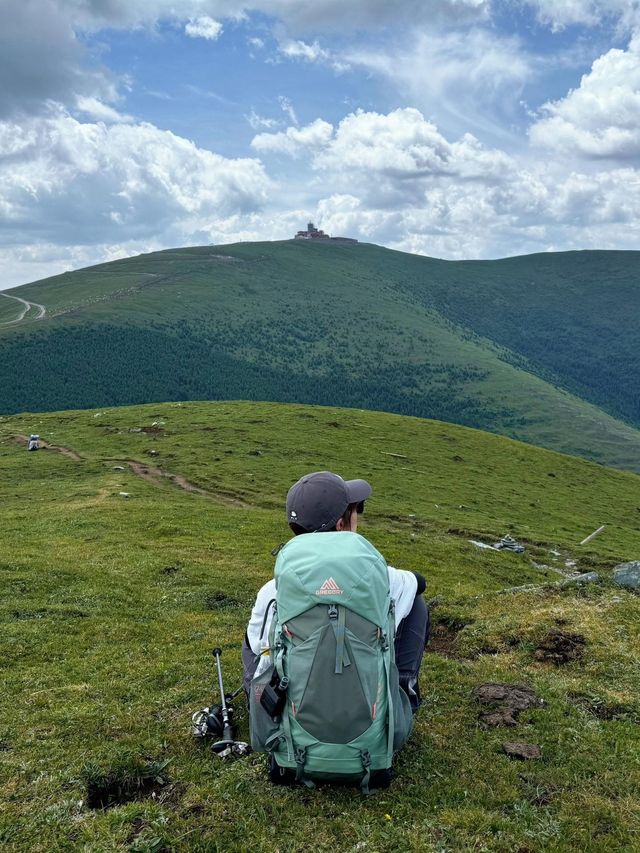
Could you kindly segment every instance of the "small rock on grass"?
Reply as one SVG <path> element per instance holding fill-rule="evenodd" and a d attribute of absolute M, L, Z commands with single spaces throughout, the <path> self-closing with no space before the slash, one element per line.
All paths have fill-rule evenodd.
<path fill-rule="evenodd" d="M 597 572 L 586 572 L 568 578 L 560 582 L 560 586 L 564 588 L 564 587 L 572 585 L 579 585 L 587 583 L 594 583 L 599 581 L 599 576 Z"/>
<path fill-rule="evenodd" d="M 515 742 L 505 742 L 502 746 L 503 751 L 508 757 L 520 760 L 532 760 L 542 758 L 542 752 L 541 747 L 535 744 L 531 744 Z"/>
<path fill-rule="evenodd" d="M 613 573 L 613 579 L 616 584 L 625 588 L 636 590 L 640 590 L 640 561 L 632 561 L 620 564 L 615 567 Z"/>

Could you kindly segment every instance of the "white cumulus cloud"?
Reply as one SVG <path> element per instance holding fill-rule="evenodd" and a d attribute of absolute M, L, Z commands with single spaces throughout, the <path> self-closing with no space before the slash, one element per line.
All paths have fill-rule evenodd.
<path fill-rule="evenodd" d="M 359 111 L 346 116 L 336 127 L 318 120 L 304 127 L 256 137 L 254 143 L 265 155 L 274 152 L 294 157 L 300 185 L 308 184 L 310 199 L 315 198 L 308 215 L 330 233 L 383 244 L 401 250 L 452 258 L 495 257 L 561 248 L 635 248 L 640 227 L 640 171 L 629 167 L 604 169 L 595 173 L 522 155 L 516 156 L 485 146 L 468 133 L 451 141 L 416 109 L 399 109 L 386 114 Z"/>
<path fill-rule="evenodd" d="M 582 77 L 579 87 L 570 91 L 565 98 L 544 104 L 541 110 L 543 117 L 530 127 L 531 142 L 539 146 L 594 158 L 628 159 L 640 157 L 640 35 L 635 35 L 626 50 L 612 49 L 595 61 L 589 73 Z"/>
<path fill-rule="evenodd" d="M 270 152 L 289 155 L 294 157 L 308 150 L 316 150 L 324 147 L 330 141 L 333 131 L 333 126 L 322 119 L 318 119 L 304 128 L 290 127 L 284 132 L 259 134 L 254 137 L 251 144 L 257 150 L 263 152 Z"/>
<path fill-rule="evenodd" d="M 505 179 L 514 168 L 510 157 L 499 150 L 485 148 L 469 133 L 454 142 L 449 141 L 416 108 L 404 108 L 386 114 L 358 111 L 347 116 L 335 128 L 321 118 L 302 128 L 290 127 L 284 132 L 258 134 L 251 143 L 259 152 L 270 152 L 297 157 L 308 156 L 314 170 L 330 176 L 335 190 L 345 193 L 356 181 L 360 189 L 360 198 L 376 206 L 390 206 L 420 204 L 424 201 L 426 188 L 439 178 L 445 177 L 459 180 L 498 183 Z"/>
<path fill-rule="evenodd" d="M 635 0 L 521 0 L 524 4 L 533 8 L 541 22 L 550 25 L 553 29 L 558 30 L 573 25 L 596 26 L 607 21 L 616 22 L 619 26 L 632 28 L 640 23 L 640 4 Z"/>
<path fill-rule="evenodd" d="M 266 203 L 272 184 L 260 163 L 253 159 L 229 159 L 199 147 L 186 139 L 148 124 L 83 123 L 61 110 L 46 118 L 35 118 L 22 124 L 0 123 L 0 243 L 8 245 L 31 238 L 53 243 L 95 243 L 110 240 L 138 239 L 155 236 L 187 219 L 204 224 L 211 218 L 258 210 Z"/>
<path fill-rule="evenodd" d="M 201 16 L 196 18 L 191 18 L 185 26 L 185 33 L 189 36 L 195 38 L 202 38 L 208 40 L 216 40 L 222 33 L 223 27 L 221 23 L 208 16 Z"/>

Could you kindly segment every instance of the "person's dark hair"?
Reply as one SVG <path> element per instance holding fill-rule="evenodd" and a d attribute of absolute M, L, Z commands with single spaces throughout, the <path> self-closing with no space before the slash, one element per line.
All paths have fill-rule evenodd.
<path fill-rule="evenodd" d="M 354 511 L 360 514 L 364 511 L 364 500 L 361 503 L 350 503 L 341 517 L 344 528 L 349 529 L 351 522 L 351 517 Z M 307 533 L 314 532 L 305 529 L 295 522 L 290 522 L 289 526 L 295 536 Z M 335 532 L 337 528 L 337 521 L 333 527 L 322 532 Z"/>

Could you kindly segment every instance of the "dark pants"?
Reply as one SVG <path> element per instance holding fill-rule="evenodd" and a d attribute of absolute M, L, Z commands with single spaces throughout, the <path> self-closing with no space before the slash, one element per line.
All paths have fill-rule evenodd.
<path fill-rule="evenodd" d="M 396 663 L 399 673 L 400 685 L 409 697 L 414 714 L 421 702 L 418 681 L 418 676 L 425 647 L 428 641 L 430 625 L 429 610 L 422 595 L 417 595 L 410 612 L 397 626 L 395 642 L 395 651 Z M 242 647 L 243 678 L 245 691 L 248 697 L 251 681 L 256 670 L 259 658 L 254 654 L 249 646 L 245 635 Z"/>
<path fill-rule="evenodd" d="M 418 678 L 424 650 L 428 641 L 430 626 L 429 610 L 422 595 L 417 595 L 410 612 L 399 624 L 396 631 L 395 648 L 396 663 L 399 673 L 400 685 L 409 697 L 414 714 L 421 703 Z"/>

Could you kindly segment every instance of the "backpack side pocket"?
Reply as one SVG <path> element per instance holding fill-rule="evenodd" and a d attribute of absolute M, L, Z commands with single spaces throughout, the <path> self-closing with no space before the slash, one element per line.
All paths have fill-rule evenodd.
<path fill-rule="evenodd" d="M 272 664 L 252 680 L 249 695 L 249 713 L 251 745 L 254 751 L 263 752 L 268 751 L 267 743 L 280 728 L 280 722 L 273 719 L 261 704 L 260 700 L 264 689 L 270 683 L 276 667 Z"/>
<path fill-rule="evenodd" d="M 413 716 L 409 699 L 407 695 L 400 686 L 398 669 L 394 661 L 391 661 L 390 668 L 390 692 L 389 701 L 393 703 L 394 715 L 393 750 L 395 753 L 407 740 L 411 732 L 413 721 Z"/>

